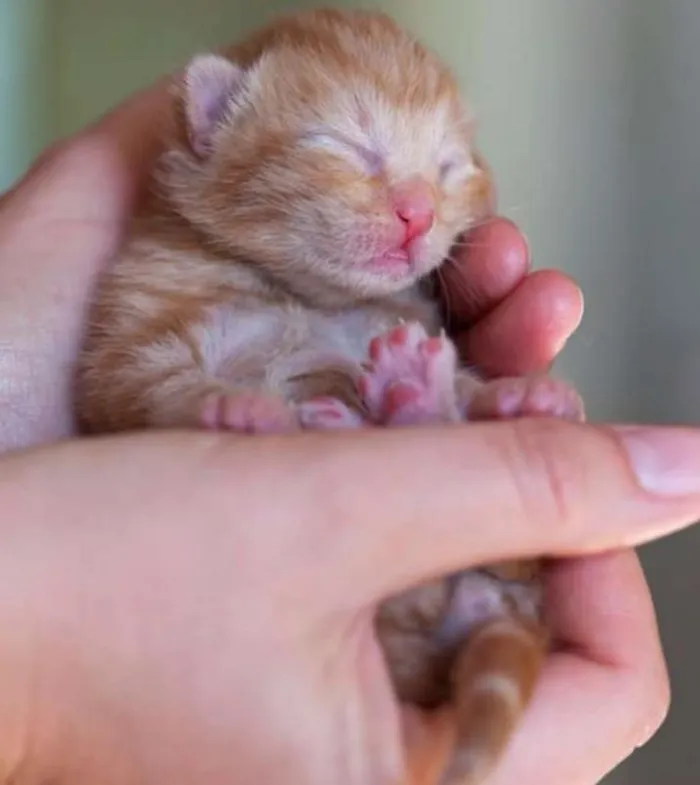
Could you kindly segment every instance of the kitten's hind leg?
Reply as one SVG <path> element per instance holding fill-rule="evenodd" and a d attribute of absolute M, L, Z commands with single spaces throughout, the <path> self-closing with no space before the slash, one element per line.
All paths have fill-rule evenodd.
<path fill-rule="evenodd" d="M 501 580 L 483 570 L 470 570 L 456 577 L 450 604 L 438 636 L 442 644 L 456 652 L 450 671 L 451 691 L 457 729 L 453 754 L 441 785 L 481 785 L 499 763 L 531 698 L 547 653 L 548 637 L 545 626 L 540 622 L 541 602 L 539 587 L 526 581 Z"/>
<path fill-rule="evenodd" d="M 447 698 L 455 708 L 457 732 L 453 754 L 440 785 L 480 785 L 497 766 L 530 699 L 547 652 L 546 628 L 540 622 L 540 584 L 525 571 L 514 571 L 524 578 L 511 580 L 487 570 L 469 570 L 453 577 L 453 590 L 444 612 L 437 606 L 417 634 L 410 635 L 401 622 L 413 618 L 427 587 L 393 599 L 381 608 L 381 639 L 397 693 L 403 700 Z M 360 392 L 375 421 L 387 425 L 455 421 L 463 419 L 466 410 L 471 419 L 501 418 L 539 414 L 577 417 L 578 397 L 564 384 L 546 379 L 485 382 L 457 366 L 457 353 L 447 337 L 429 338 L 421 326 L 412 324 L 394 330 L 372 341 L 369 368 L 360 383 Z M 431 620 L 440 624 L 431 631 Z"/>

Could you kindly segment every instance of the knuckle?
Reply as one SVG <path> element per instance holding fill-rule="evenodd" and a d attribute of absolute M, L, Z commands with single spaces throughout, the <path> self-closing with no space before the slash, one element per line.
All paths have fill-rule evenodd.
<path fill-rule="evenodd" d="M 78 173 L 89 172 L 98 161 L 93 153 L 95 145 L 88 133 L 82 133 L 70 139 L 59 141 L 52 150 L 48 152 L 43 167 L 44 171 L 42 178 L 54 183 L 61 183 L 67 179 L 73 177 Z"/>
<path fill-rule="evenodd" d="M 98 180 L 109 173 L 107 167 L 114 165 L 114 161 L 105 153 L 104 145 L 95 131 L 90 128 L 73 136 L 58 140 L 40 154 L 26 176 L 27 182 L 41 184 L 43 190 L 48 186 L 62 186 L 76 178 L 81 182 Z"/>
<path fill-rule="evenodd" d="M 630 665 L 617 673 L 619 691 L 616 699 L 623 710 L 618 716 L 622 717 L 617 730 L 615 747 L 618 751 L 618 758 L 627 757 L 648 743 L 657 733 L 667 719 L 671 705 L 671 686 L 665 660 L 660 646 L 656 645 L 656 652 L 651 658 L 645 657 L 644 663 L 637 666 Z"/>
<path fill-rule="evenodd" d="M 539 526 L 561 532 L 577 525 L 579 504 L 583 480 L 581 464 L 566 444 L 571 423 L 533 419 L 512 420 L 512 427 L 509 432 L 510 438 L 506 440 L 503 457 L 507 470 L 510 474 L 517 512 L 527 520 L 535 522 Z"/>
<path fill-rule="evenodd" d="M 64 156 L 71 147 L 70 142 L 65 139 L 57 139 L 50 144 L 37 156 L 29 172 L 33 172 L 44 170 L 45 168 L 54 166 L 58 162 L 62 160 Z"/>
<path fill-rule="evenodd" d="M 42 182 L 60 175 L 72 167 L 76 153 L 76 149 L 79 145 L 79 141 L 71 139 L 60 139 L 52 143 L 39 154 L 29 169 L 24 180 L 28 185 L 37 182 Z"/>
<path fill-rule="evenodd" d="M 652 673 L 642 672 L 635 674 L 634 679 L 635 700 L 634 709 L 630 714 L 633 719 L 630 731 L 630 741 L 634 749 L 644 746 L 654 737 L 666 720 L 670 710 L 671 700 L 671 689 L 669 677 L 665 665 L 662 661 L 653 669 Z"/>
<path fill-rule="evenodd" d="M 3 194 L 0 206 L 5 207 L 18 202 L 22 205 L 22 214 L 25 221 L 31 222 L 41 217 L 46 206 L 55 196 L 55 190 L 66 188 L 66 179 L 70 177 L 77 171 L 84 160 L 86 144 L 82 137 L 78 136 L 74 138 L 58 140 L 43 150 L 17 182 Z"/>

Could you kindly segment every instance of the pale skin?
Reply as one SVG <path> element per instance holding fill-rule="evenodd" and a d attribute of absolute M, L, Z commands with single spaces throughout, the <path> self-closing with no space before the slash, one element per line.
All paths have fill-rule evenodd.
<path fill-rule="evenodd" d="M 448 427 L 241 439 L 224 434 L 168 434 L 35 446 L 71 436 L 70 363 L 77 352 L 82 312 L 95 275 L 118 241 L 139 183 L 153 153 L 150 135 L 164 88 L 161 84 L 49 153 L 0 203 L 0 361 L 4 364 L 2 445 L 21 449 L 1 458 L 0 639 L 0 778 L 33 785 L 45 782 L 174 785 L 263 782 L 432 785 L 444 762 L 451 731 L 449 712 L 431 718 L 401 710 L 393 701 L 371 632 L 371 611 L 377 601 L 422 579 L 460 567 L 541 553 L 577 556 L 552 568 L 547 598 L 561 651 L 552 657 L 535 700 L 493 785 L 592 785 L 654 732 L 668 709 L 668 682 L 647 587 L 631 547 L 678 529 L 700 517 L 700 434 L 692 429 L 630 429 L 533 420 Z M 458 339 L 469 358 L 495 375 L 545 370 L 580 320 L 581 298 L 574 284 L 555 272 L 528 274 L 525 242 L 508 222 L 496 221 L 478 231 L 464 259 L 464 278 L 453 276 L 452 306 L 460 315 Z"/>

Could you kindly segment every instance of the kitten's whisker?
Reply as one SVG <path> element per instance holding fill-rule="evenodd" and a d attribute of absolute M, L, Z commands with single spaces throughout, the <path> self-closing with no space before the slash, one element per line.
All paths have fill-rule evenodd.
<path fill-rule="evenodd" d="M 499 212 L 503 215 L 509 214 L 515 212 L 522 212 L 526 208 L 526 204 L 515 204 L 517 205 L 512 205 L 508 207 L 501 208 Z"/>
<path fill-rule="evenodd" d="M 449 257 L 445 257 L 443 264 L 448 265 L 453 269 L 461 271 L 463 268 L 463 264 L 451 256 L 447 256 Z"/>
<path fill-rule="evenodd" d="M 452 315 L 452 304 L 450 288 L 447 285 L 443 272 L 437 267 L 436 274 L 439 282 L 439 286 L 442 297 L 444 312 L 444 322 L 449 327 Z"/>
<path fill-rule="evenodd" d="M 477 250 L 482 250 L 491 247 L 489 243 L 476 243 L 465 242 L 465 243 L 452 245 L 452 252 L 456 251 L 458 252 L 466 250 L 470 251 Z"/>

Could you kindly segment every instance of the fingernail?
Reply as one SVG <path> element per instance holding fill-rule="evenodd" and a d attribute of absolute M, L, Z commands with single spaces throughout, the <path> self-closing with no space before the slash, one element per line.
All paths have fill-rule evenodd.
<path fill-rule="evenodd" d="M 579 301 L 579 309 L 577 318 L 575 322 L 568 324 L 568 331 L 554 347 L 555 356 L 561 353 L 572 336 L 579 328 L 584 317 L 585 309 L 585 299 L 582 291 L 578 288 L 577 293 Z M 561 298 L 553 303 L 556 309 L 555 315 L 553 314 L 552 321 L 556 324 L 564 324 L 568 322 L 571 312 L 570 302 L 569 298 Z"/>
<path fill-rule="evenodd" d="M 652 494 L 670 497 L 679 497 L 700 494 L 700 429 L 696 430 L 688 428 L 656 428 L 632 426 L 619 426 L 614 428 L 628 454 L 630 466 L 635 474 L 641 487 Z"/>

